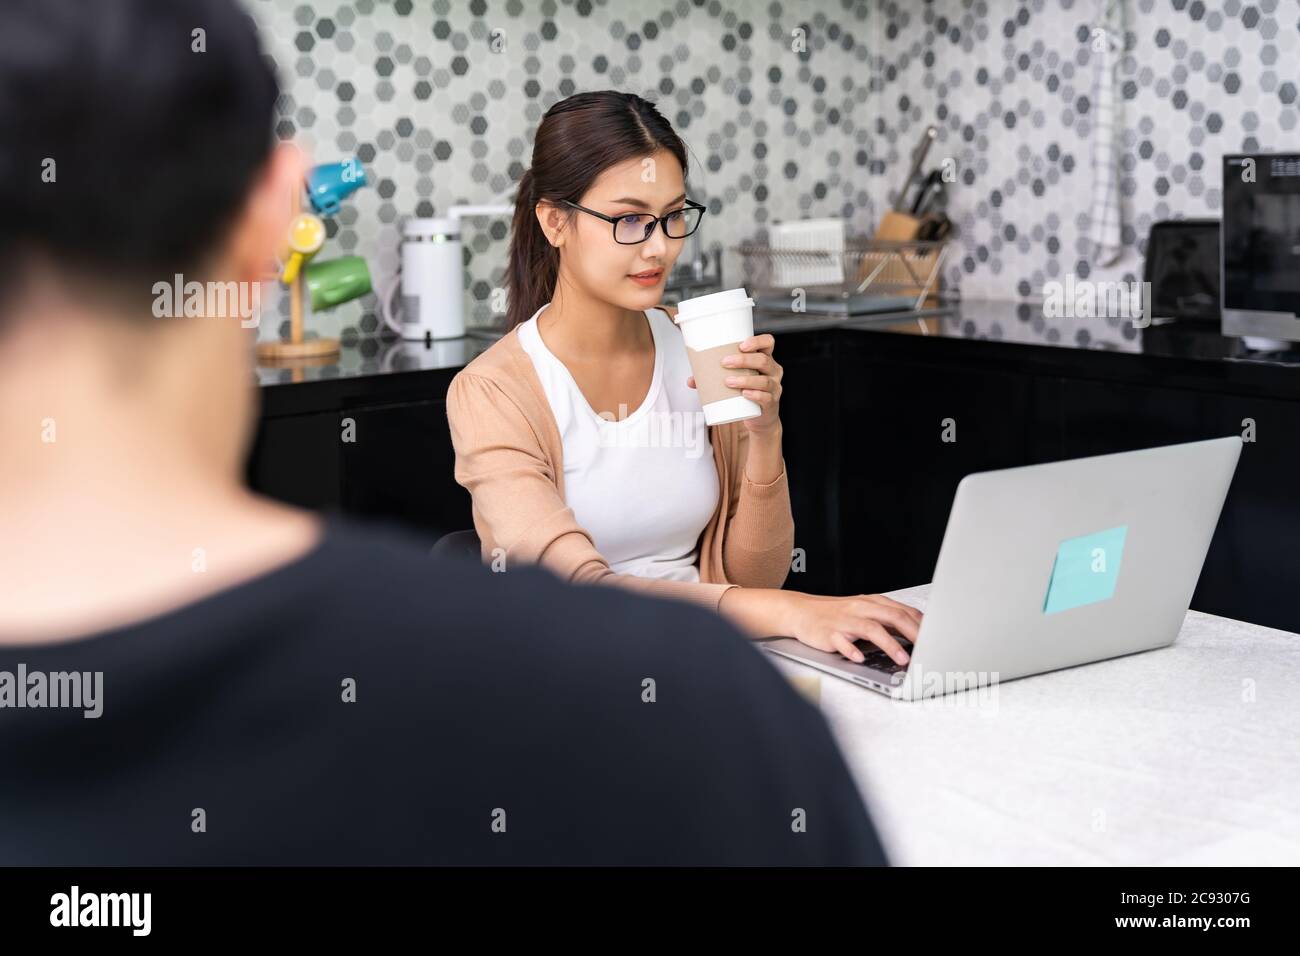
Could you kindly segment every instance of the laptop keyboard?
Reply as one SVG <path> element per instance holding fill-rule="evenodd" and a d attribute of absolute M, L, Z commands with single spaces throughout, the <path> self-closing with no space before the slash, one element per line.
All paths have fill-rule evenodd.
<path fill-rule="evenodd" d="M 865 639 L 860 639 L 854 642 L 856 647 L 864 654 L 865 658 L 862 666 L 870 667 L 892 675 L 906 671 L 909 664 L 898 664 L 884 651 Z M 912 644 L 904 638 L 897 638 L 900 644 L 910 655 L 912 650 Z"/>

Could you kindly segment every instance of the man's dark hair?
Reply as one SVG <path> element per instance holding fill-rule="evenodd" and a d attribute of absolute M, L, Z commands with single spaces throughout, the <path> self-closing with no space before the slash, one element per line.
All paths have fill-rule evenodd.
<path fill-rule="evenodd" d="M 278 90 L 273 66 L 261 49 L 254 24 L 234 0 L 4 0 L 0 7 L 0 297 L 11 291 L 32 256 L 45 258 L 64 270 L 131 292 L 133 299 L 173 273 L 198 270 L 232 222 L 272 146 L 272 114 Z"/>

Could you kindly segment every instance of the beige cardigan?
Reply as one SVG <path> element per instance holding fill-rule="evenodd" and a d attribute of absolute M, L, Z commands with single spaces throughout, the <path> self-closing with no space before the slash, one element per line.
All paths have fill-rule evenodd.
<path fill-rule="evenodd" d="M 784 460 L 780 475 L 770 483 L 756 484 L 743 474 L 749 435 L 742 422 L 708 428 L 719 481 L 719 505 L 700 538 L 699 582 L 652 579 L 613 572 L 566 504 L 561 437 L 539 377 L 514 328 L 457 373 L 448 388 L 447 411 L 456 456 L 455 479 L 471 493 L 474 523 L 486 561 L 504 554 L 507 569 L 512 562 L 538 563 L 572 583 L 610 583 L 652 594 L 686 600 L 716 610 L 724 591 L 733 586 L 780 588 L 786 579 L 792 556 L 794 529 Z"/>

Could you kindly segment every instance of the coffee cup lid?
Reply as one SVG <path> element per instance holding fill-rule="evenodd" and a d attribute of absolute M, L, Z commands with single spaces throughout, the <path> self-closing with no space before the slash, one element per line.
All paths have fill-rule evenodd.
<path fill-rule="evenodd" d="M 753 307 L 754 302 L 743 287 L 682 300 L 678 305 L 674 321 L 678 324 L 690 320 L 737 308 Z"/>

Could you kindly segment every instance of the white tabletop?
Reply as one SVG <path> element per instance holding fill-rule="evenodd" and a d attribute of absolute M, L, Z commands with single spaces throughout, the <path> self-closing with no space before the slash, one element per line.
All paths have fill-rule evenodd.
<path fill-rule="evenodd" d="M 858 781 L 892 863 L 903 865 L 1300 865 L 1300 635 L 1190 611 L 1174 646 L 1004 683 L 994 693 L 973 691 L 913 702 L 898 701 L 770 654 L 781 671 L 820 678 L 820 705 Z M 925 610 L 930 585 L 889 592 L 896 599 Z"/>

